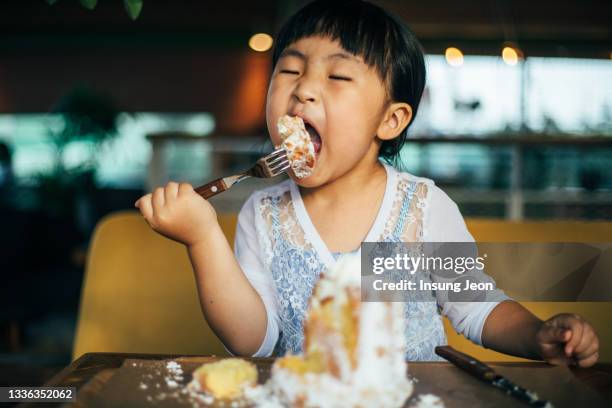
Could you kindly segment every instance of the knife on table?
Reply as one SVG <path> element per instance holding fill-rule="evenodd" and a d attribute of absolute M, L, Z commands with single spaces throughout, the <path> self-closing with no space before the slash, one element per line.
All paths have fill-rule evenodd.
<path fill-rule="evenodd" d="M 458 351 L 450 346 L 436 346 L 435 353 L 440 356 L 479 379 L 504 391 L 508 394 L 534 407 L 550 408 L 554 407 L 549 401 L 540 399 L 537 394 L 521 387 L 504 377 L 498 374 L 490 367 L 484 363 L 464 353 Z"/>

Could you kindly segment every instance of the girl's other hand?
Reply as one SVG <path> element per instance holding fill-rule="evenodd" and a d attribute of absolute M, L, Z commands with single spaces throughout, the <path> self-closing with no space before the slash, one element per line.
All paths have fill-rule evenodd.
<path fill-rule="evenodd" d="M 589 367 L 593 365 L 597 362 L 599 355 L 599 339 L 592 326 L 578 315 L 565 313 L 554 316 L 543 323 L 537 333 L 536 338 L 541 356 L 544 360 L 552 364 L 576 365 L 582 367 Z"/>
<path fill-rule="evenodd" d="M 211 204 L 196 193 L 190 184 L 184 183 L 169 182 L 165 187 L 161 187 L 137 200 L 134 205 L 138 208 L 149 225 L 157 232 L 171 239 L 189 246 L 195 245 L 206 239 L 207 234 L 217 223 L 216 213 Z"/>

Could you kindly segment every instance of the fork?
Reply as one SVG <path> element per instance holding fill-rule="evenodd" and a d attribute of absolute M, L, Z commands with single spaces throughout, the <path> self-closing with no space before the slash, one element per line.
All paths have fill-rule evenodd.
<path fill-rule="evenodd" d="M 226 177 L 219 178 L 201 186 L 196 188 L 194 191 L 204 198 L 207 199 L 229 189 L 234 185 L 245 179 L 250 177 L 263 178 L 272 178 L 285 172 L 291 167 L 284 148 L 278 148 L 271 153 L 261 158 L 249 169 L 239 174 Z"/>

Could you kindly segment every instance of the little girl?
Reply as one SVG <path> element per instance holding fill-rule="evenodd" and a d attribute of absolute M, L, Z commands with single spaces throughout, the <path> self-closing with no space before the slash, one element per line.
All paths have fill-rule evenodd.
<path fill-rule="evenodd" d="M 316 143 L 316 165 L 312 174 L 300 180 L 295 177 L 252 194 L 239 213 L 234 255 L 218 223 L 214 209 L 186 183 L 169 183 L 135 202 L 152 229 L 186 245 L 195 272 L 202 309 L 209 324 L 232 353 L 251 356 L 265 356 L 301 352 L 303 339 L 302 324 L 311 292 L 320 274 L 330 267 L 340 254 L 358 252 L 363 241 L 426 242 L 473 242 L 456 204 L 433 181 L 397 171 L 392 165 L 405 141 L 407 129 L 416 115 L 425 82 L 424 58 L 418 40 L 400 21 L 377 6 L 357 0 L 335 1 L 322 0 L 308 4 L 288 21 L 278 35 L 273 56 L 273 70 L 267 95 L 266 118 L 273 145 L 281 144 L 276 124 L 283 115 L 301 116 Z M 406 303 L 407 359 L 435 360 L 434 347 L 446 343 L 441 314 L 447 315 L 456 330 L 476 343 L 506 353 L 561 364 L 593 365 L 598 359 L 598 339 L 592 327 L 577 315 L 560 314 L 544 322 L 497 290 L 491 302 Z"/>

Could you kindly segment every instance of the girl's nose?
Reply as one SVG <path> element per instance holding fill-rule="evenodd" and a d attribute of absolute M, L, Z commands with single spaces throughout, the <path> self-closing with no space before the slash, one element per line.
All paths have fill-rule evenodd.
<path fill-rule="evenodd" d="M 297 101 L 303 104 L 310 102 L 317 102 L 318 98 L 316 91 L 316 85 L 314 81 L 305 76 L 304 76 L 299 83 L 295 88 L 293 96 L 297 99 Z"/>

